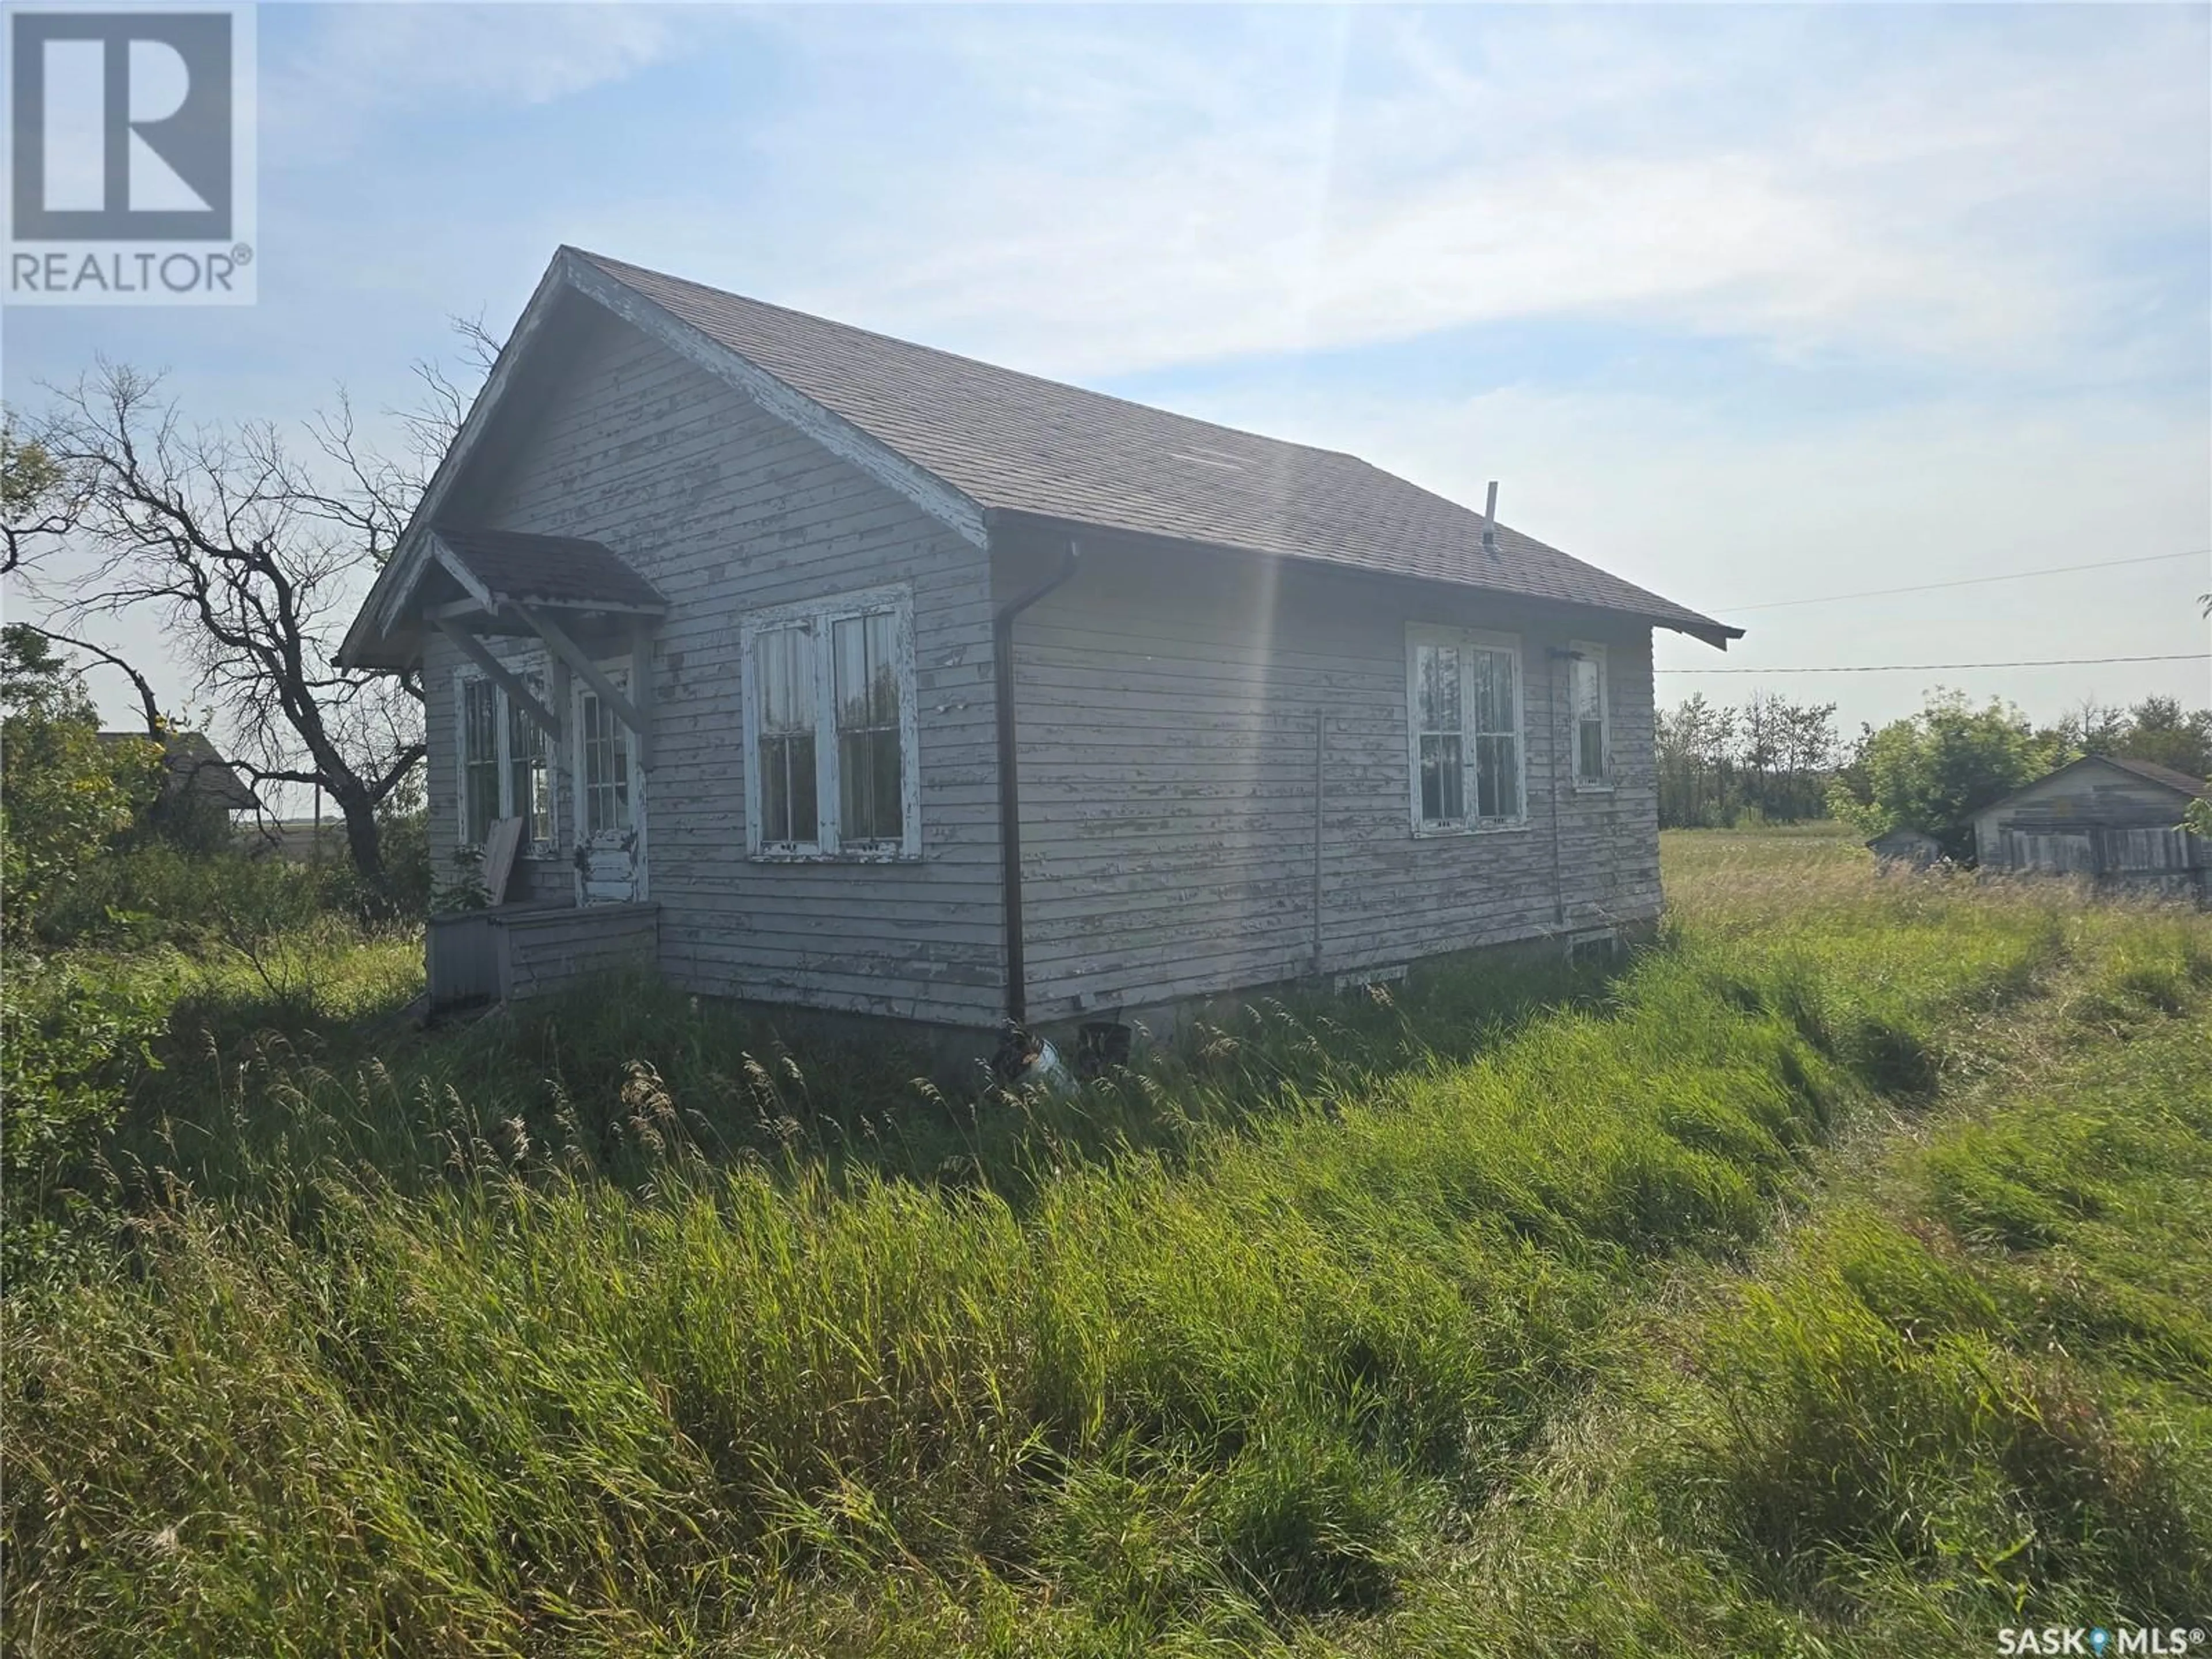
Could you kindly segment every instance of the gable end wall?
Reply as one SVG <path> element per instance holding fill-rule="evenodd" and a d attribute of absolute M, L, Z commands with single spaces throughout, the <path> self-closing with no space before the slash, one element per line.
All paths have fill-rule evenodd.
<path fill-rule="evenodd" d="M 1000 1012 L 1001 970 L 988 568 L 981 550 L 722 383 L 623 324 L 598 319 L 575 346 L 574 364 L 529 418 L 528 437 L 497 477 L 478 479 L 450 511 L 462 523 L 601 539 L 647 577 L 671 604 L 654 644 L 657 760 L 645 784 L 650 897 L 661 906 L 659 963 L 674 981 L 702 993 L 985 1026 Z M 746 611 L 902 581 L 913 586 L 923 859 L 919 864 L 754 863 L 744 854 L 743 747 L 738 701 L 740 618 Z M 426 649 L 432 836 L 442 868 L 458 839 L 453 678 L 459 654 L 434 636 Z M 561 848 L 526 878 L 549 896 L 566 890 L 572 807 L 562 799 Z M 518 666 L 542 665 L 535 642 L 499 647 Z"/>

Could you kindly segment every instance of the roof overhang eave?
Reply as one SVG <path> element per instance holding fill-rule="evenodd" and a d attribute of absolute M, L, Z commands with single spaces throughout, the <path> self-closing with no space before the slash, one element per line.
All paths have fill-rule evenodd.
<path fill-rule="evenodd" d="M 1632 605 L 1605 605 L 1409 572 L 1372 569 L 1307 554 L 1286 553 L 1192 538 L 1168 536 L 1115 525 L 1018 508 L 995 507 L 986 512 L 987 524 L 994 530 L 1023 525 L 1036 529 L 1163 547 L 1182 547 L 1243 559 L 1286 559 L 1316 569 L 1384 582 L 1430 583 L 1474 592 L 1495 592 L 1519 601 L 1631 617 L 1651 626 L 1683 633 L 1725 651 L 1730 641 L 1743 638 L 1747 630 L 1692 613 L 1648 611 Z"/>
<path fill-rule="evenodd" d="M 1676 617 L 1651 617 L 1647 618 L 1654 626 L 1680 633 L 1703 641 L 1725 653 L 1730 641 L 1745 636 L 1746 629 L 1701 618 L 1692 619 Z"/>

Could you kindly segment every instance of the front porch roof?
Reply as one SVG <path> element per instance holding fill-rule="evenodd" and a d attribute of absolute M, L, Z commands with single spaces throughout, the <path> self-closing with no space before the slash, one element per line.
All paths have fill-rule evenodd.
<path fill-rule="evenodd" d="M 524 618 L 546 611 L 634 620 L 659 617 L 667 604 L 653 585 L 604 544 L 586 538 L 440 525 L 423 536 L 408 565 L 357 616 L 341 651 L 341 660 L 367 667 L 405 668 L 420 659 L 423 622 L 464 618 L 471 632 L 532 631 Z"/>

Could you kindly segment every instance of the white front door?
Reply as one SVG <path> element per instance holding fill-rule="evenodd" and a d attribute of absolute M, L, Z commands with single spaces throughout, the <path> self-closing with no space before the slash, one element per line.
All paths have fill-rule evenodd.
<path fill-rule="evenodd" d="M 577 898 L 581 904 L 641 901 L 647 896 L 646 823 L 643 772 L 635 762 L 635 747 L 629 728 L 580 676 L 574 684 L 572 770 Z M 612 685 L 627 695 L 630 683 L 627 658 L 599 665 Z"/>

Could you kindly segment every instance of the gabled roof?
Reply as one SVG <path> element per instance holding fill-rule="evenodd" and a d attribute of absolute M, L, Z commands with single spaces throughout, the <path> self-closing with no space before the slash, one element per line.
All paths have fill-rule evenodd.
<path fill-rule="evenodd" d="M 188 792 L 231 811 L 258 807 L 258 797 L 221 756 L 204 732 L 171 730 L 163 734 L 164 798 Z M 149 741 L 143 731 L 106 731 L 97 734 L 102 742 Z"/>
<path fill-rule="evenodd" d="M 495 601 L 564 606 L 649 611 L 665 609 L 665 602 L 653 586 L 604 544 L 586 538 L 440 526 L 434 534 Z"/>
<path fill-rule="evenodd" d="M 2176 769 L 2154 763 L 2129 758 L 2093 754 L 2080 757 L 2057 768 L 2011 793 L 1977 811 L 1976 817 L 2004 807 L 2077 769 L 2094 765 L 2109 767 L 2170 790 L 2185 800 L 2200 798 L 2212 799 L 2212 784 Z"/>
<path fill-rule="evenodd" d="M 555 258 L 346 640 L 340 660 L 358 664 L 389 660 L 407 597 L 434 554 L 430 526 L 452 537 L 441 514 L 447 498 L 562 296 L 578 294 L 659 339 L 980 545 L 988 542 L 989 515 L 1005 514 L 1600 609 L 1690 634 L 1721 647 L 1742 633 L 1499 524 L 1494 555 L 1483 548 L 1483 515 L 1346 453 L 1275 440 L 996 366 L 738 295 L 566 246 Z"/>
<path fill-rule="evenodd" d="M 742 296 L 581 251 L 575 257 L 751 362 L 986 507 L 1626 612 L 1721 642 L 1741 634 L 1500 524 L 1495 558 L 1482 550 L 1483 515 L 1344 453 L 1279 441 L 1012 370 Z"/>
<path fill-rule="evenodd" d="M 2193 798 L 2212 795 L 2212 784 L 2175 769 L 2154 763 L 2133 758 L 2089 754 L 2082 759 L 2100 761 L 2151 782 L 2166 787 Z"/>

